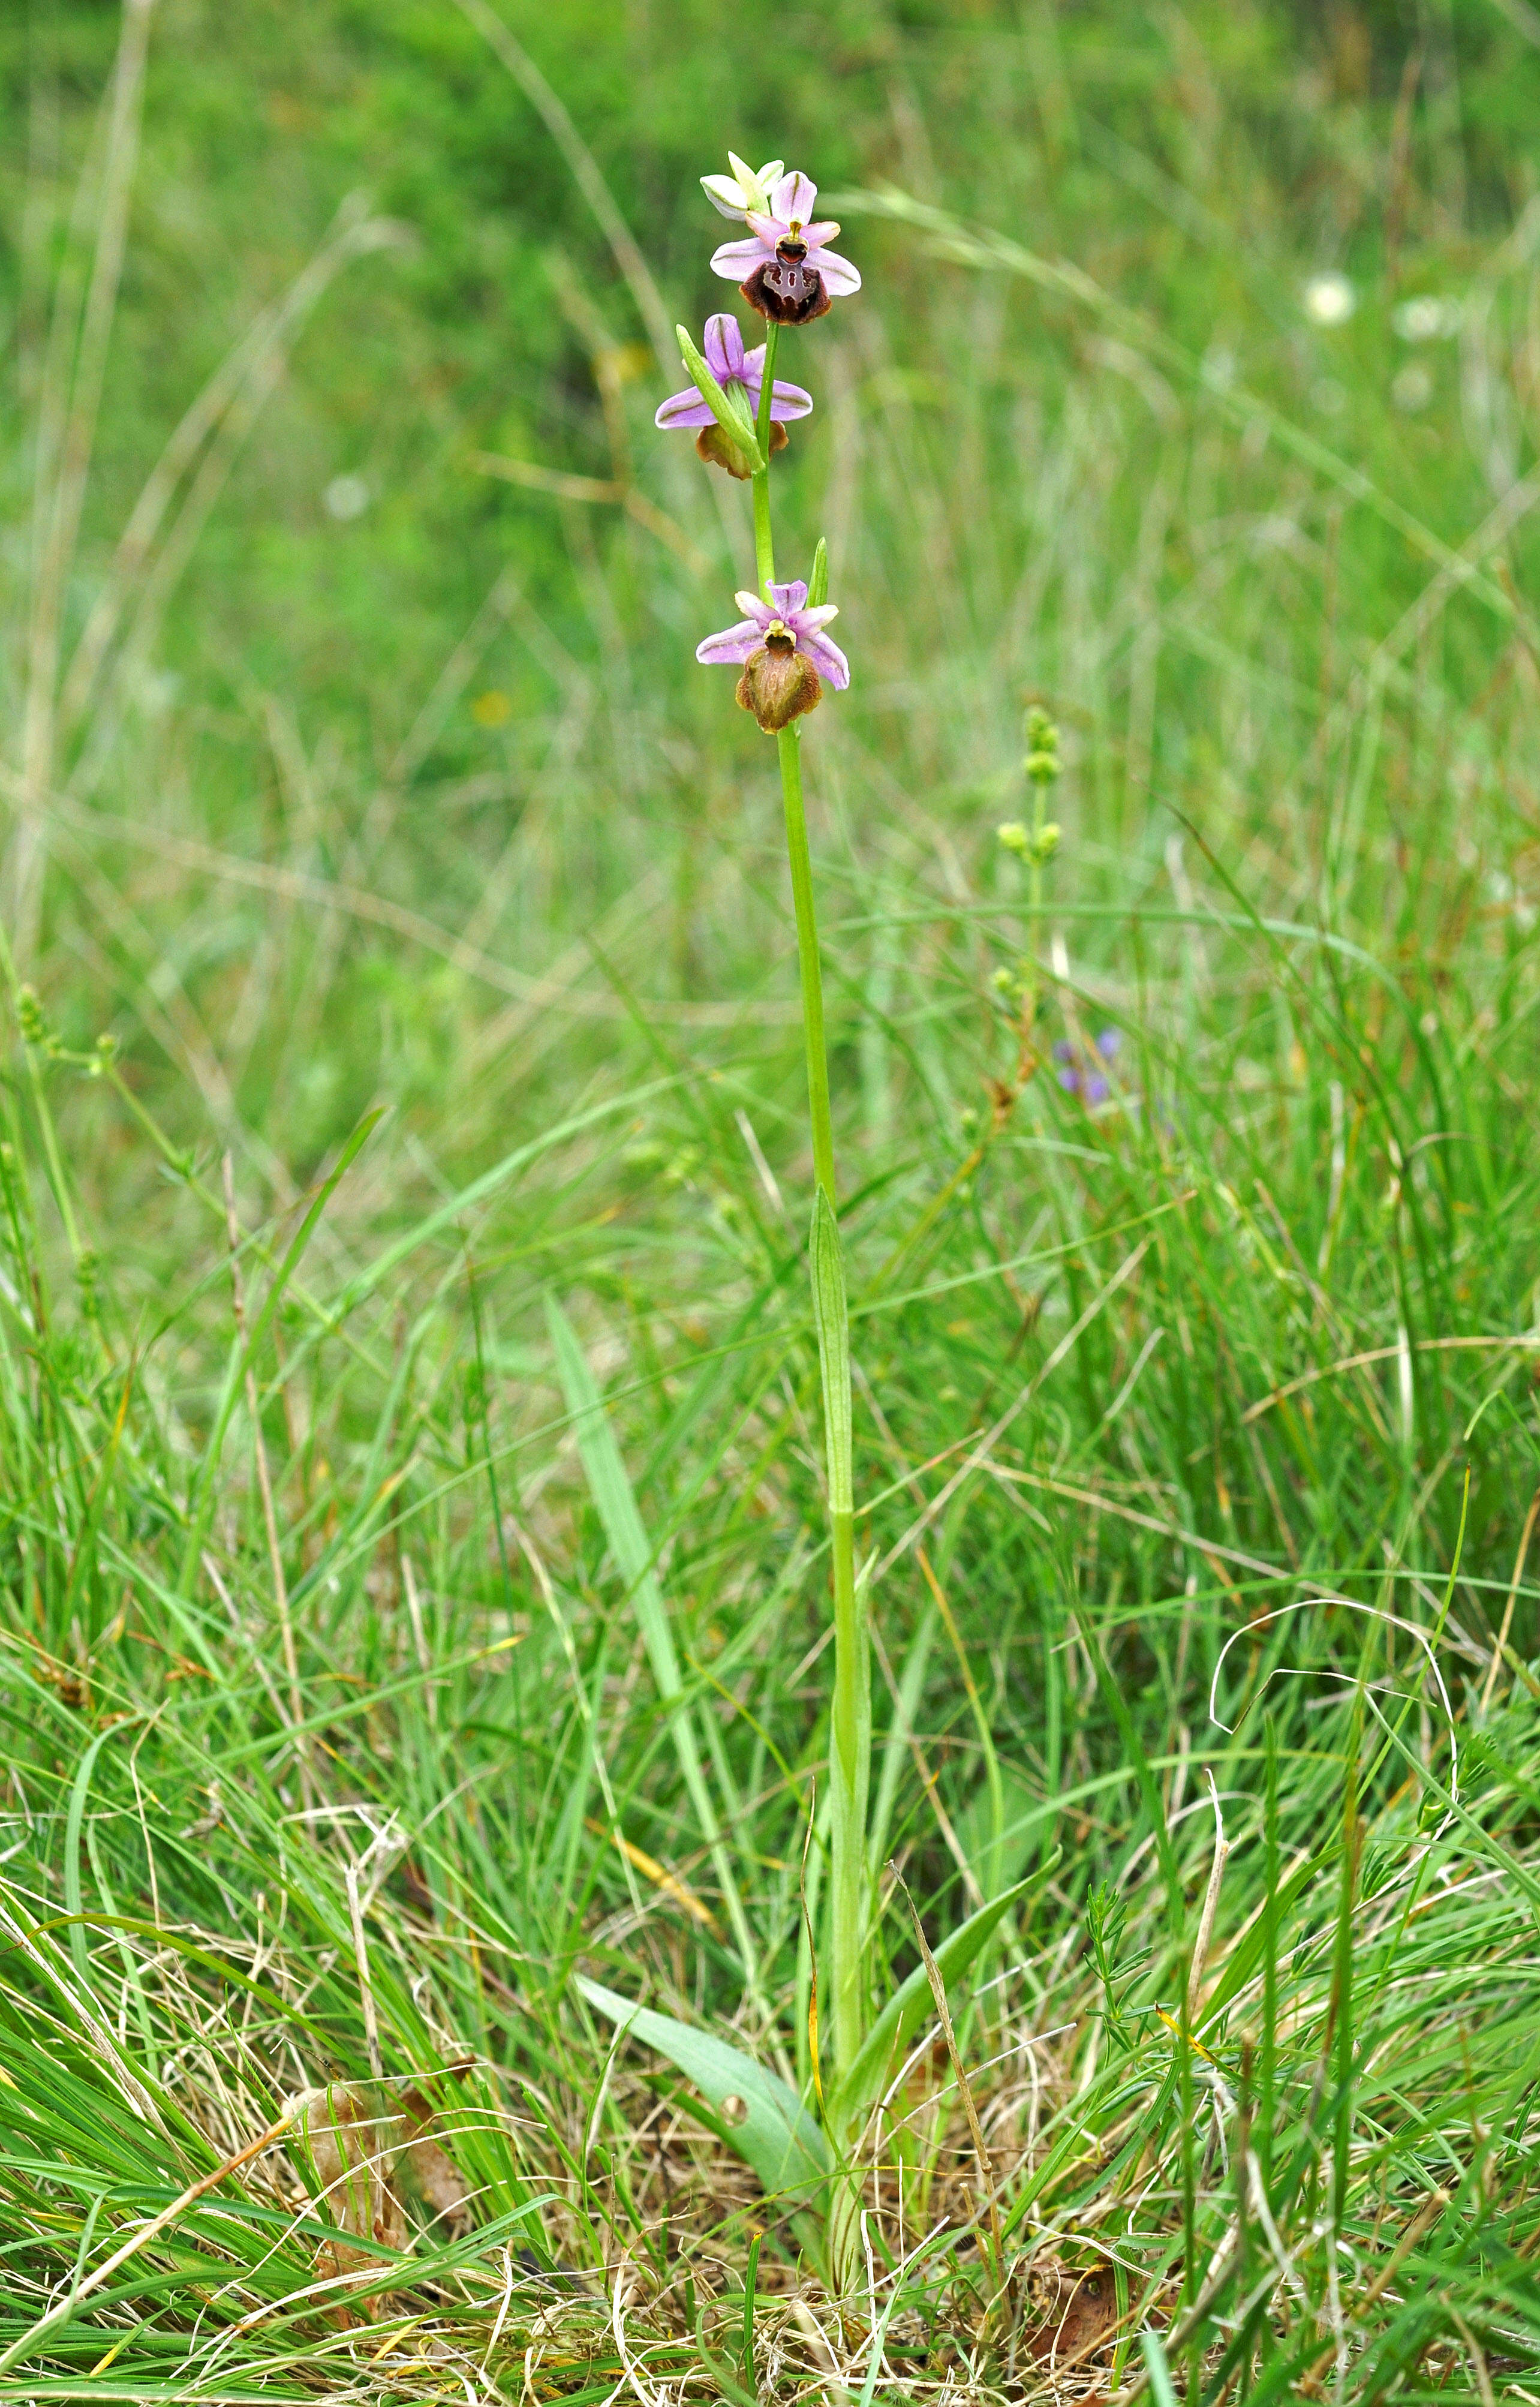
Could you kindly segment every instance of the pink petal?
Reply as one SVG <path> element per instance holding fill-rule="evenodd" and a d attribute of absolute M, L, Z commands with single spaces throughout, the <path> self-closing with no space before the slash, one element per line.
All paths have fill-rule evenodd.
<path fill-rule="evenodd" d="M 774 386 L 772 416 L 777 422 L 807 415 L 813 407 L 812 397 L 802 389 L 777 378 Z M 763 385 L 765 346 L 762 344 L 745 354 L 743 371 L 744 380 L 756 395 Z"/>
<path fill-rule="evenodd" d="M 706 637 L 698 645 L 695 658 L 703 664 L 742 664 L 763 642 L 763 631 L 757 623 L 747 620 L 735 626 Z"/>
<path fill-rule="evenodd" d="M 848 295 L 858 292 L 863 285 L 859 271 L 849 263 L 835 253 L 820 249 L 816 254 L 810 254 L 807 264 L 818 272 L 831 296 Z"/>
<path fill-rule="evenodd" d="M 763 263 L 766 255 L 764 247 L 757 240 L 725 243 L 713 253 L 709 264 L 716 274 L 740 283 L 757 267 Z"/>
<path fill-rule="evenodd" d="M 743 347 L 741 334 L 736 320 L 732 316 L 724 313 L 713 316 L 707 322 L 705 332 L 704 354 L 719 382 L 724 385 L 733 380 L 743 380 Z"/>
<path fill-rule="evenodd" d="M 762 632 L 771 625 L 778 613 L 754 594 L 746 591 L 738 591 L 734 596 L 735 603 L 758 626 Z"/>
<path fill-rule="evenodd" d="M 797 613 L 797 631 L 799 634 L 803 633 L 813 634 L 825 626 L 839 615 L 838 605 L 827 604 L 811 608 L 804 608 Z"/>
<path fill-rule="evenodd" d="M 813 664 L 820 674 L 836 690 L 844 691 L 849 685 L 849 670 L 846 655 L 825 635 L 816 631 L 809 634 L 799 634 L 797 648 Z"/>
<path fill-rule="evenodd" d="M 786 222 L 795 221 L 805 226 L 810 218 L 817 196 L 817 188 L 806 176 L 799 172 L 792 172 L 778 183 L 772 196 L 772 207 L 776 216 Z"/>
<path fill-rule="evenodd" d="M 813 407 L 812 397 L 802 389 L 777 379 L 773 386 L 772 418 L 777 423 L 808 415 Z M 763 369 L 758 382 L 763 384 Z"/>
<path fill-rule="evenodd" d="M 746 221 L 766 251 L 773 253 L 778 242 L 788 232 L 788 225 L 775 218 L 752 211 L 746 211 Z"/>
<path fill-rule="evenodd" d="M 788 621 L 806 602 L 807 587 L 804 580 L 792 580 L 783 584 L 770 583 L 768 591 L 779 615 Z"/>
<path fill-rule="evenodd" d="M 838 221 L 820 221 L 816 223 L 803 225 L 803 236 L 811 250 L 834 239 L 841 230 Z"/>
<path fill-rule="evenodd" d="M 697 428 L 714 422 L 714 414 L 692 386 L 686 391 L 671 396 L 661 405 L 655 416 L 655 424 L 662 429 Z"/>

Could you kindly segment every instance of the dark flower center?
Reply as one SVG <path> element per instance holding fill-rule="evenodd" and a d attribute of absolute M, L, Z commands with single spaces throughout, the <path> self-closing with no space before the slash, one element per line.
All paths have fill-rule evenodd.
<path fill-rule="evenodd" d="M 767 648 L 780 656 L 790 655 L 795 648 L 795 637 L 780 620 L 777 620 L 765 630 L 764 640 Z"/>
<path fill-rule="evenodd" d="M 803 221 L 791 220 L 777 238 L 774 256 L 762 262 L 739 288 L 745 298 L 763 316 L 777 323 L 805 323 L 828 312 L 831 299 L 817 267 L 811 263 L 809 246 L 803 232 Z"/>

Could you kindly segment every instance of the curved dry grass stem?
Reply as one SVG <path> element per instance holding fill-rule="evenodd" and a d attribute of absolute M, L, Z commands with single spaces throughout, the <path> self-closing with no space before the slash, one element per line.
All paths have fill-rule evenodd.
<path fill-rule="evenodd" d="M 107 103 L 93 265 L 78 328 L 68 325 L 69 283 L 62 277 L 55 292 L 54 321 L 37 420 L 27 668 L 21 747 L 22 799 L 9 862 L 12 953 L 24 971 L 30 968 L 38 934 L 46 832 L 40 803 L 55 778 L 59 669 L 64 597 L 75 557 L 124 256 L 130 205 L 138 156 L 146 61 L 154 0 L 122 0 L 121 37 Z"/>
<path fill-rule="evenodd" d="M 934 2001 L 941 2031 L 958 2087 L 977 2159 L 990 2232 L 992 2279 L 997 2293 L 1004 2280 L 1004 2243 L 997 2201 L 995 2172 L 977 2113 L 972 2088 L 958 2047 L 945 1985 L 929 1945 L 914 1899 L 896 1871 L 893 1876 L 905 1900 Z"/>
<path fill-rule="evenodd" d="M 1500 1668 L 1504 1658 L 1530 1544 L 1540 1509 L 1540 1489 L 1532 1500 L 1524 1523 L 1501 1623 L 1478 1704 L 1478 1717 L 1484 1718 L 1489 1712 Z"/>
<path fill-rule="evenodd" d="M 88 712 L 127 609 L 134 607 L 134 625 L 122 666 L 144 660 L 160 628 L 165 605 L 226 479 L 236 450 L 273 389 L 292 341 L 338 273 L 352 261 L 412 239 L 407 227 L 371 215 L 362 194 L 344 200 L 331 234 L 279 301 L 262 312 L 186 410 L 139 493 L 77 643 L 60 691 L 58 733 L 66 740 Z M 210 440 L 216 443 L 156 557 L 156 541 L 183 477 Z"/>
<path fill-rule="evenodd" d="M 619 209 L 593 156 L 557 93 L 488 0 L 454 0 L 463 16 L 474 25 L 517 81 L 546 125 L 594 215 L 629 287 L 649 337 L 662 374 L 666 379 L 675 373 L 676 356 L 672 324 L 645 258 Z"/>
<path fill-rule="evenodd" d="M 1198 2029 L 1198 2009 L 1229 1849 L 1225 1835 L 1219 1793 L 1211 1768 L 1206 1772 L 1215 1822 L 1215 1835 L 1212 1863 L 1193 1949 L 1186 2000 L 1186 2029 L 1190 2035 Z"/>

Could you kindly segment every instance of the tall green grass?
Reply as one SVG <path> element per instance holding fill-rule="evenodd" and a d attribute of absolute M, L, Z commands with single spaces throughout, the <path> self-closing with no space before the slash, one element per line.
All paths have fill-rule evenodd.
<path fill-rule="evenodd" d="M 151 21 L 141 139 L 110 325 L 93 320 L 115 11 L 40 8 L 6 36 L 8 298 L 20 336 L 5 458 L 8 1030 L 0 1146 L 4 1676 L 0 2399 L 692 2395 L 1092 2384 L 1074 2347 L 1116 2317 L 1095 2383 L 1131 2396 L 1523 2397 L 1540 2375 L 1532 2196 L 1539 1895 L 1533 1099 L 1539 791 L 1533 426 L 1536 221 L 1525 165 L 1540 64 L 1523 12 L 852 11 L 777 35 L 788 63 L 767 95 L 755 28 L 507 22 L 590 140 L 672 316 L 715 299 L 680 264 L 711 229 L 688 180 L 720 152 L 781 150 L 848 192 L 837 213 L 867 280 L 827 330 L 818 415 L 792 434 L 786 543 L 826 532 L 857 681 L 810 721 L 805 745 L 846 1203 L 862 1559 L 873 1558 L 877 1860 L 913 1895 L 931 1945 L 1013 1880 L 1041 1875 L 956 2019 L 1011 2280 L 991 2301 L 984 2181 L 951 2059 L 927 2022 L 866 2139 L 865 2309 L 837 2318 L 800 2262 L 792 2201 L 765 2201 L 729 2145 L 738 2107 L 676 2076 L 583 2002 L 579 1973 L 732 2041 L 793 2083 L 814 2117 L 809 1937 L 826 1911 L 828 1627 L 793 940 L 769 751 L 690 659 L 734 584 L 749 526 L 680 480 L 649 430 L 660 390 L 628 285 L 548 128 L 474 24 L 449 5 Z M 997 824 L 1026 816 L 1020 711 L 1041 699 L 1062 727 L 1064 836 L 1040 904 Z M 639 513 L 484 475 L 475 454 L 634 487 Z M 163 444 L 234 351 L 167 471 L 149 545 L 112 555 Z M 919 1962 L 904 1893 L 885 1874 L 874 1981 Z M 1341 269 L 1359 297 L 1336 327 L 1310 319 L 1312 275 Z M 122 597 L 97 674 L 69 684 L 102 595 Z M 1459 332 L 1414 341 L 1407 301 L 1458 302 Z M 362 476 L 366 507 L 329 514 L 325 490 Z"/>

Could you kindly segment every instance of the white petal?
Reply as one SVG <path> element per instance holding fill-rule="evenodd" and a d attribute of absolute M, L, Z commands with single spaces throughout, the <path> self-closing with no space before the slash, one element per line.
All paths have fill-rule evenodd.
<path fill-rule="evenodd" d="M 746 200 L 733 179 L 724 175 L 700 178 L 703 191 L 718 211 L 729 219 L 741 221 L 745 215 Z"/>

